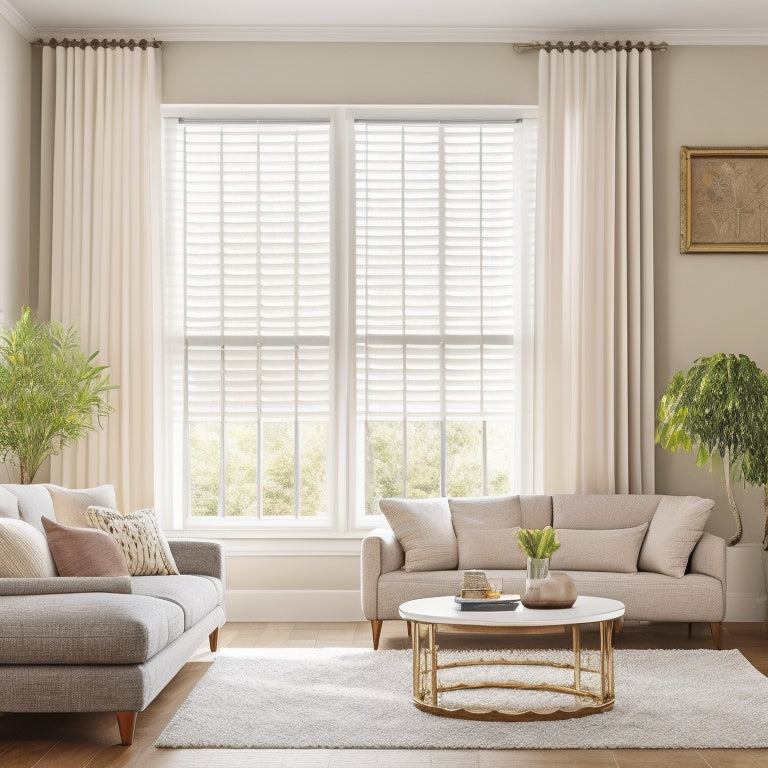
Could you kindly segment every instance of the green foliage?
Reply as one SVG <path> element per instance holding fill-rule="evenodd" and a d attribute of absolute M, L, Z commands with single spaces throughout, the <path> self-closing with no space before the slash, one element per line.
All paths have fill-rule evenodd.
<path fill-rule="evenodd" d="M 740 461 L 750 449 L 763 448 L 768 439 L 763 430 L 756 429 L 756 416 L 765 411 L 768 394 L 768 378 L 748 356 L 722 353 L 698 359 L 685 375 L 680 370 L 671 380 L 661 398 L 658 406 L 656 440 L 663 448 L 673 451 L 697 449 L 697 465 L 704 466 L 715 453 L 722 458 L 729 456 L 733 470 L 738 471 Z"/>
<path fill-rule="evenodd" d="M 676 373 L 661 396 L 657 411 L 656 442 L 669 451 L 696 450 L 697 465 L 712 468 L 711 458 L 718 456 L 723 460 L 725 481 L 730 505 L 738 528 L 729 544 L 739 543 L 742 530 L 740 515 L 731 489 L 731 479 L 741 479 L 750 484 L 768 485 L 768 377 L 747 355 L 720 354 L 698 359 L 686 374 Z"/>
<path fill-rule="evenodd" d="M 30 483 L 44 460 L 51 454 L 58 454 L 63 447 L 74 443 L 96 428 L 93 421 L 94 414 L 99 421 L 114 410 L 105 399 L 106 393 L 115 387 L 110 385 L 105 366 L 93 365 L 98 352 L 87 357 L 81 348 L 79 334 L 75 325 L 65 330 L 61 324 L 40 322 L 26 306 L 15 327 L 0 331 L 0 458 L 19 467 L 20 483 Z"/>
<path fill-rule="evenodd" d="M 551 557 L 553 553 L 559 549 L 560 544 L 557 540 L 555 531 L 550 525 L 542 529 L 520 529 L 517 534 L 518 543 L 527 556 L 534 559 L 541 559 Z"/>

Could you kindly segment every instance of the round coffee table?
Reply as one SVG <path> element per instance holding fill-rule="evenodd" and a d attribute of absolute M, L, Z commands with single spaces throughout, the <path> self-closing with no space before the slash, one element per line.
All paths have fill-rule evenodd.
<path fill-rule="evenodd" d="M 623 616 L 625 608 L 622 602 L 606 598 L 579 596 L 572 608 L 539 610 L 528 609 L 520 604 L 515 610 L 473 611 L 462 610 L 452 596 L 412 600 L 399 607 L 400 617 L 410 622 L 413 650 L 413 701 L 418 708 L 433 714 L 470 719 L 515 721 L 552 720 L 578 717 L 610 710 L 614 703 L 613 633 L 615 624 Z M 488 659 L 481 657 L 441 665 L 438 658 L 437 632 L 537 634 L 548 631 L 566 631 L 570 628 L 572 635 L 573 662 L 564 664 L 553 660 L 512 658 Z M 471 688 L 510 688 L 573 695 L 574 705 L 540 710 L 502 710 L 479 706 L 452 708 L 439 704 L 439 693 Z M 509 679 L 442 685 L 440 679 L 440 670 L 479 665 L 545 667 L 572 670 L 573 684 L 556 684 Z M 599 663 L 592 667 L 582 666 L 581 626 L 596 623 L 599 628 Z M 582 673 L 595 673 L 599 682 L 592 689 L 582 685 Z"/>

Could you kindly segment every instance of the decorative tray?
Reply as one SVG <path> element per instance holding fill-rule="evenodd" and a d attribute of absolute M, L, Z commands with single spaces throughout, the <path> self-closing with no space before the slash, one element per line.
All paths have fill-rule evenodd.
<path fill-rule="evenodd" d="M 520 595 L 502 595 L 497 598 L 463 598 L 459 596 L 454 597 L 455 602 L 459 605 L 460 610 L 477 611 L 506 610 L 515 610 L 520 603 Z"/>

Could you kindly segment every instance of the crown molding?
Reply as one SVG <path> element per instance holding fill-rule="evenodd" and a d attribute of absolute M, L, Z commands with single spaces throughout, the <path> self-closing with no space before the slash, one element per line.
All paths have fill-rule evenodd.
<path fill-rule="evenodd" d="M 42 28 L 35 30 L 8 5 L 7 0 L 0 0 L 0 14 L 5 8 L 32 32 L 32 37 L 14 24 L 28 39 L 69 38 L 113 38 L 154 39 L 169 42 L 379 42 L 491 43 L 538 42 L 562 40 L 623 40 L 665 42 L 671 45 L 768 45 L 768 28 L 718 30 L 700 29 L 661 29 L 627 30 L 605 29 L 580 30 L 506 27 L 336 27 L 314 26 L 184 26 L 105 29 L 101 28 Z"/>
<path fill-rule="evenodd" d="M 36 29 L 13 7 L 5 0 L 0 0 L 0 16 L 6 19 L 10 25 L 26 39 L 31 42 L 37 39 L 38 35 Z"/>

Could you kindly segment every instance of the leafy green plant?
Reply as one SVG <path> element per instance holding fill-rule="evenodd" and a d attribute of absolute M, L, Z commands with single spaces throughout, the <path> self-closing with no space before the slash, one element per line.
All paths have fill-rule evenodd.
<path fill-rule="evenodd" d="M 557 540 L 555 531 L 550 525 L 542 529 L 520 529 L 517 534 L 518 543 L 527 556 L 533 559 L 539 559 L 550 558 L 555 551 L 560 548 L 560 544 Z"/>
<path fill-rule="evenodd" d="M 43 322 L 35 318 L 28 307 L 24 307 L 16 327 L 0 330 L 0 459 L 18 467 L 20 483 L 31 483 L 40 466 L 49 455 L 59 453 L 62 448 L 75 442 L 94 429 L 94 415 L 99 421 L 114 410 L 105 398 L 108 391 L 117 388 L 109 383 L 106 367 L 93 364 L 98 352 L 87 357 L 81 348 L 79 334 L 75 325 L 66 329 L 59 323 Z"/>
<path fill-rule="evenodd" d="M 669 451 L 696 450 L 697 465 L 713 468 L 712 458 L 718 456 L 722 461 L 724 479 L 728 500 L 736 525 L 736 532 L 728 543 L 731 547 L 741 540 L 743 532 L 741 516 L 733 494 L 733 481 L 742 480 L 746 483 L 766 486 L 768 482 L 768 376 L 746 355 L 720 353 L 696 360 L 687 373 L 677 372 L 669 383 L 660 400 L 657 411 L 656 442 Z M 765 534 L 768 539 L 768 517 Z"/>

